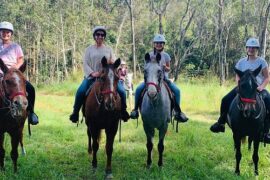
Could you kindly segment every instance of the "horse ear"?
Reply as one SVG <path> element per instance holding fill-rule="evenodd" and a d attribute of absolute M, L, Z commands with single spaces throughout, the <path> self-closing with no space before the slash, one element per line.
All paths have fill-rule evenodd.
<path fill-rule="evenodd" d="M 1 58 L 0 59 L 0 69 L 4 72 L 2 73 L 6 73 L 8 70 L 8 68 L 5 64 Z"/>
<path fill-rule="evenodd" d="M 101 61 L 102 65 L 102 67 L 107 67 L 108 64 L 107 61 L 106 57 L 104 56 Z"/>
<path fill-rule="evenodd" d="M 260 72 L 262 68 L 262 66 L 261 64 L 258 68 L 253 71 L 253 75 L 256 77 Z"/>
<path fill-rule="evenodd" d="M 148 53 L 145 54 L 145 59 L 146 63 L 149 63 L 151 61 L 150 54 Z"/>
<path fill-rule="evenodd" d="M 159 63 L 161 59 L 161 54 L 159 53 L 157 53 L 156 58 L 157 63 Z"/>
<path fill-rule="evenodd" d="M 25 72 L 27 63 L 25 60 L 24 62 L 19 68 L 19 69 L 22 73 Z"/>
<path fill-rule="evenodd" d="M 121 63 L 121 61 L 119 57 L 114 63 L 114 67 L 115 69 L 118 68 Z"/>
<path fill-rule="evenodd" d="M 244 73 L 236 68 L 234 68 L 234 70 L 239 77 L 241 78 L 244 74 Z"/>

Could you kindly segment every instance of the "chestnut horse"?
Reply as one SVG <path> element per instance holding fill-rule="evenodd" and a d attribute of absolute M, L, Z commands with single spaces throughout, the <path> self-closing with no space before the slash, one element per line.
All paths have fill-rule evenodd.
<path fill-rule="evenodd" d="M 106 178 L 112 178 L 112 173 L 111 160 L 112 156 L 114 139 L 118 129 L 118 124 L 120 119 L 121 111 L 121 102 L 119 94 L 117 92 L 117 87 L 119 78 L 116 71 L 122 60 L 118 59 L 112 64 L 108 64 L 107 60 L 104 56 L 101 61 L 102 67 L 101 75 L 96 81 L 93 85 L 91 91 L 87 97 L 85 104 L 85 113 L 88 137 L 89 142 L 88 146 L 88 150 L 89 154 L 93 153 L 92 165 L 94 169 L 97 167 L 97 152 L 99 148 L 99 141 L 101 129 L 105 129 L 106 137 L 106 151 L 107 157 L 106 174 Z M 93 142 L 91 145 L 91 139 L 92 138 Z"/>
<path fill-rule="evenodd" d="M 13 162 L 14 172 L 18 171 L 17 170 L 18 148 L 19 142 L 21 145 L 23 153 L 25 153 L 23 146 L 23 129 L 24 125 L 27 115 L 27 110 L 28 102 L 26 96 L 26 80 L 24 76 L 21 71 L 25 71 L 25 64 L 18 69 L 12 68 L 8 69 L 8 68 L 3 62 L 0 58 L 0 68 L 3 72 L 3 76 L 0 83 L 0 168 L 4 171 L 4 158 L 5 154 L 4 145 L 4 133 L 7 132 L 11 137 L 12 150 L 11 151 L 11 157 Z"/>

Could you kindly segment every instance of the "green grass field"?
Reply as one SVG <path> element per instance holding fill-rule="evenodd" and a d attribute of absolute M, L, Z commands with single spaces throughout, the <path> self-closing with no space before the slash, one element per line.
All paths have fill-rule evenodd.
<path fill-rule="evenodd" d="M 247 144 L 242 145 L 241 177 L 234 174 L 235 161 L 232 135 L 231 130 L 226 126 L 226 133 L 214 134 L 209 131 L 210 125 L 215 122 L 218 117 L 220 102 L 221 98 L 231 89 L 233 84 L 221 88 L 215 80 L 207 82 L 198 80 L 193 81 L 187 80 L 183 80 L 177 85 L 181 85 L 182 101 L 182 108 L 189 117 L 190 121 L 184 124 L 180 124 L 180 130 L 177 134 L 170 124 L 165 140 L 164 165 L 161 169 L 157 165 L 158 158 L 157 143 L 157 133 L 154 141 L 153 160 L 153 164 L 151 169 L 146 169 L 146 140 L 143 129 L 141 119 L 139 119 L 139 125 L 137 129 L 136 125 L 136 121 L 132 120 L 126 123 L 122 123 L 122 142 L 118 142 L 118 134 L 115 140 L 113 158 L 112 162 L 113 168 L 113 174 L 115 179 L 192 179 L 196 180 L 201 179 L 255 179 L 252 158 L 252 152 L 247 151 Z M 78 128 L 67 119 L 72 110 L 72 105 L 74 100 L 73 95 L 80 82 L 69 81 L 60 85 L 56 85 L 38 88 L 37 97 L 36 111 L 40 119 L 40 124 L 32 127 L 32 135 L 29 139 L 27 128 L 25 125 L 24 138 L 25 146 L 27 154 L 24 157 L 20 155 L 18 162 L 18 174 L 13 174 L 12 162 L 9 155 L 10 149 L 10 138 L 6 135 L 5 147 L 6 151 L 6 171 L 0 173 L 0 179 L 95 179 L 103 179 L 106 159 L 105 148 L 105 137 L 103 132 L 100 148 L 98 152 L 98 167 L 96 172 L 92 172 L 91 163 L 92 157 L 89 157 L 87 151 L 87 139 L 86 126 L 83 122 Z M 260 157 L 259 166 L 259 179 L 270 179 L 270 160 L 269 145 L 265 149 L 261 144 L 259 153 Z"/>

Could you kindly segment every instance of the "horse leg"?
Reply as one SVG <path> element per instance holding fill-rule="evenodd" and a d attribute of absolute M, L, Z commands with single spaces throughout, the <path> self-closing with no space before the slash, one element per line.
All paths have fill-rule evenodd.
<path fill-rule="evenodd" d="M 242 157 L 241 152 L 241 140 L 239 136 L 237 136 L 234 134 L 233 136 L 234 140 L 234 144 L 236 152 L 235 156 L 236 160 L 236 164 L 235 173 L 238 175 L 240 175 L 240 169 L 239 165 L 240 167 L 241 155 Z"/>
<path fill-rule="evenodd" d="M 110 129 L 106 129 L 106 147 L 107 161 L 105 173 L 106 173 L 106 179 L 111 179 L 113 178 L 112 171 L 111 161 L 112 159 L 113 147 L 114 139 L 117 131 L 117 127 L 118 123 L 117 122 L 115 127 L 110 127 Z"/>
<path fill-rule="evenodd" d="M 258 157 L 259 143 L 260 143 L 259 138 L 255 138 L 257 139 L 254 139 L 254 144 L 253 142 L 254 146 L 253 144 L 254 148 L 253 155 L 252 157 L 255 169 L 255 175 L 259 175 L 258 171 L 258 167 L 259 155 Z"/>
<path fill-rule="evenodd" d="M 14 171 L 16 174 L 17 170 L 17 166 L 18 152 L 19 138 L 19 134 L 16 134 L 19 132 L 17 132 L 13 134 L 9 134 L 11 135 L 11 139 L 12 149 L 10 154 L 11 156 L 11 158 L 13 162 Z"/>
<path fill-rule="evenodd" d="M 92 139 L 91 135 L 90 128 L 87 128 L 88 140 L 88 154 L 91 155 L 92 154 L 92 150 L 91 137 Z"/>
<path fill-rule="evenodd" d="M 1 133 L 0 138 L 0 166 L 1 170 L 4 170 L 4 159 L 5 155 L 4 144 L 4 133 Z"/>
<path fill-rule="evenodd" d="M 168 128 L 161 128 L 163 129 L 159 130 L 159 138 L 158 149 L 159 155 L 158 166 L 160 166 L 160 168 L 163 164 L 163 159 L 164 143 L 164 139 L 167 129 Z"/>
<path fill-rule="evenodd" d="M 152 158 L 151 153 L 153 148 L 153 144 L 154 130 L 153 128 L 149 128 L 144 125 L 144 130 L 147 137 L 147 143 L 146 145 L 148 154 L 147 157 L 147 168 L 150 168 L 152 163 Z"/>
<path fill-rule="evenodd" d="M 23 128 L 22 128 L 18 131 L 20 131 L 19 134 L 19 142 L 21 147 L 22 155 L 23 156 L 27 155 L 26 154 L 26 153 L 23 142 Z"/>
<path fill-rule="evenodd" d="M 91 133 L 93 142 L 92 147 L 93 145 L 92 149 L 93 147 L 93 157 L 92 162 L 92 166 L 95 170 L 97 167 L 97 152 L 99 148 L 99 141 L 100 129 L 96 129 L 96 130 L 93 128 L 91 128 Z"/>

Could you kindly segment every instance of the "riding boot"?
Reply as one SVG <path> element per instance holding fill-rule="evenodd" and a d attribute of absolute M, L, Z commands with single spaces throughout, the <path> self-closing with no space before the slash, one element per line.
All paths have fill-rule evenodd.
<path fill-rule="evenodd" d="M 216 123 L 213 124 L 210 128 L 211 131 L 215 133 L 221 132 L 225 132 L 226 115 L 226 114 L 227 113 L 225 113 L 221 114 L 221 115 Z"/>
<path fill-rule="evenodd" d="M 129 114 L 126 109 L 127 109 L 127 106 L 125 101 L 122 102 L 121 111 L 121 119 L 125 122 L 127 122 L 130 117 Z"/>
<path fill-rule="evenodd" d="M 174 114 L 175 119 L 179 122 L 187 122 L 188 121 L 188 117 L 182 112 L 180 106 L 176 103 L 174 108 L 175 112 L 175 116 Z"/>
<path fill-rule="evenodd" d="M 135 104 L 135 108 L 131 111 L 130 116 L 131 119 L 138 119 L 139 115 L 138 108 L 138 104 Z"/>
<path fill-rule="evenodd" d="M 77 123 L 79 119 L 79 111 L 78 111 L 74 109 L 72 113 L 69 118 L 71 122 L 72 121 L 73 123 Z"/>
<path fill-rule="evenodd" d="M 131 111 L 130 116 L 131 119 L 138 119 L 139 115 L 138 108 L 139 110 L 139 106 L 141 103 L 141 96 L 137 102 L 136 104 L 135 102 L 135 106 L 133 110 Z"/>

